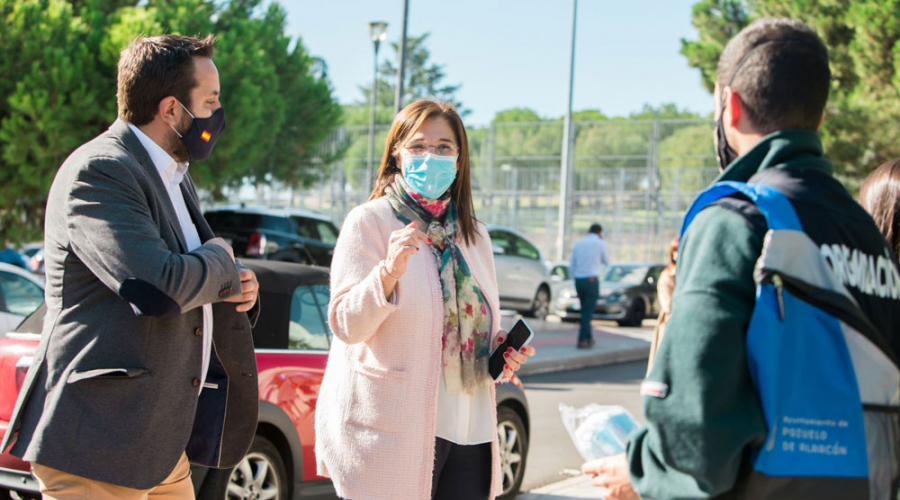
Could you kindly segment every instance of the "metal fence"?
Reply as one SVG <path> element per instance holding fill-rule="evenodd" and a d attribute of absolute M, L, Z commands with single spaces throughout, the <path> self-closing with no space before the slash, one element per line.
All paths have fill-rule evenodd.
<path fill-rule="evenodd" d="M 592 222 L 601 223 L 614 261 L 664 261 L 668 243 L 677 233 L 685 210 L 699 191 L 708 186 L 718 173 L 712 141 L 712 122 L 691 120 L 612 121 L 576 122 L 573 140 L 574 154 L 574 183 L 572 225 L 569 238 L 564 244 L 567 254 L 572 242 L 586 232 Z M 534 242 L 548 258 L 556 255 L 563 123 L 559 120 L 533 123 L 503 123 L 468 131 L 476 216 L 485 223 L 501 225 L 516 229 Z M 294 189 L 276 184 L 245 187 L 230 194 L 229 201 L 310 209 L 329 215 L 339 224 L 349 210 L 365 201 L 369 193 L 364 193 L 368 127 L 345 127 L 339 129 L 322 145 L 323 157 L 338 154 L 339 159 L 328 164 L 321 164 L 321 181 L 308 189 Z M 380 126 L 376 133 L 375 170 L 379 164 L 388 127 Z"/>

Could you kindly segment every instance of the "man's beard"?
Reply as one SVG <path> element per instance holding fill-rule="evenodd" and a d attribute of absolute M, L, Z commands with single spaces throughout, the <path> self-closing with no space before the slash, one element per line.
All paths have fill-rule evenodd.
<path fill-rule="evenodd" d="M 169 136 L 169 141 L 168 148 L 176 162 L 181 163 L 186 163 L 190 161 L 190 154 L 180 137 L 174 133 Z M 184 118 L 177 128 L 175 129 L 183 136 L 188 133 L 193 119 L 188 115 L 184 114 Z"/>

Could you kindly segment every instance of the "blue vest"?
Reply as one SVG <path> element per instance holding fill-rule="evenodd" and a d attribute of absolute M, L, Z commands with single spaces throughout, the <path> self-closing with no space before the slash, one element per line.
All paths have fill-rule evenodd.
<path fill-rule="evenodd" d="M 871 428 L 864 415 L 864 405 L 886 412 L 874 419 L 894 418 L 900 374 L 894 362 L 870 341 L 873 328 L 841 281 L 835 277 L 820 249 L 806 234 L 790 201 L 776 189 L 765 185 L 721 181 L 699 196 L 686 214 L 681 232 L 682 236 L 699 212 L 722 198 L 742 194 L 753 202 L 766 219 L 768 227 L 762 252 L 754 273 L 757 286 L 756 303 L 746 336 L 748 368 L 760 401 L 767 428 L 767 439 L 761 448 L 752 450 L 750 457 L 754 477 L 770 484 L 755 490 L 767 498 L 823 498 L 820 489 L 825 478 L 834 478 L 841 492 L 832 498 L 869 498 L 870 459 L 878 461 L 878 466 L 893 470 L 895 463 L 889 452 L 867 450 L 867 429 Z M 896 440 L 896 434 L 869 430 L 869 440 L 886 439 Z"/>

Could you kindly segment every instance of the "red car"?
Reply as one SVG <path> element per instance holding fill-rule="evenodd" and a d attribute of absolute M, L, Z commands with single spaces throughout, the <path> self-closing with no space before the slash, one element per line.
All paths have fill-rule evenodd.
<path fill-rule="evenodd" d="M 230 470 L 192 468 L 194 485 L 199 500 L 249 499 L 254 500 L 274 499 L 278 500 L 320 498 L 335 499 L 336 495 L 329 479 L 317 476 L 314 451 L 314 414 L 332 336 L 326 322 L 326 310 L 330 295 L 328 269 L 274 261 L 248 260 L 245 264 L 257 273 L 263 306 L 260 317 L 253 331 L 259 374 L 260 413 L 256 436 L 250 450 L 242 463 Z M 498 424 L 504 485 L 503 500 L 511 500 L 518 493 L 524 473 L 528 448 L 529 426 L 528 404 L 520 383 L 516 377 L 513 384 L 497 385 Z M 44 306 L 19 325 L 16 332 L 0 338 L 0 437 L 5 432 L 21 385 L 39 341 Z M 7 454 L 0 454 L 0 486 L 18 494 L 20 498 L 38 498 L 38 487 L 28 464 Z"/>

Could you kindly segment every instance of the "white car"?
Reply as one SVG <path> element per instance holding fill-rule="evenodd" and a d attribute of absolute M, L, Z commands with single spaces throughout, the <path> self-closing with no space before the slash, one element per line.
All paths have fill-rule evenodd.
<path fill-rule="evenodd" d="M 492 241 L 498 284 L 501 308 L 512 309 L 524 314 L 543 320 L 549 313 L 551 297 L 550 276 L 542 255 L 535 245 L 524 236 L 513 229 L 489 224 L 487 228 Z"/>
<path fill-rule="evenodd" d="M 15 329 L 24 318 L 36 310 L 44 302 L 44 284 L 41 277 L 13 265 L 0 263 L 0 336 Z"/>

